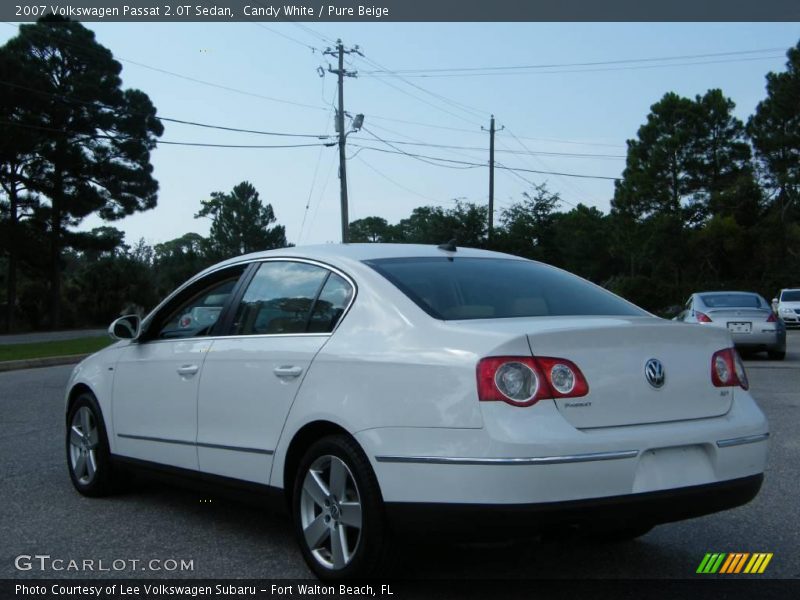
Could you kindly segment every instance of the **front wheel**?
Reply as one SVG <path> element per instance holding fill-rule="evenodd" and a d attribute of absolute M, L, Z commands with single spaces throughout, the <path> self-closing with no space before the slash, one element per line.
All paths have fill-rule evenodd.
<path fill-rule="evenodd" d="M 785 359 L 786 352 L 785 349 L 781 351 L 774 350 L 770 350 L 767 352 L 768 358 L 772 360 L 776 360 L 780 361 Z"/>
<path fill-rule="evenodd" d="M 386 524 L 383 504 L 377 480 L 367 458 L 359 446 L 348 436 L 336 435 L 321 439 L 310 447 L 301 461 L 295 478 L 293 494 L 293 515 L 296 533 L 304 558 L 311 569 L 321 580 L 332 580 L 376 576 L 386 568 L 388 555 L 392 544 Z"/>
<path fill-rule="evenodd" d="M 91 393 L 86 392 L 80 395 L 71 406 L 67 416 L 66 446 L 67 460 L 70 477 L 76 490 L 84 495 L 94 497 L 107 495 L 113 491 L 113 474 L 108 441 L 102 415 L 96 400 Z"/>

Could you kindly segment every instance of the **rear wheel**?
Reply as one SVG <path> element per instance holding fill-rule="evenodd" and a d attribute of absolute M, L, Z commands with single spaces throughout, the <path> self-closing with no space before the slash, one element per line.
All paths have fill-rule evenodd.
<path fill-rule="evenodd" d="M 780 361 L 785 359 L 785 355 L 786 353 L 785 349 L 781 351 L 773 350 L 769 350 L 767 353 L 770 360 L 776 360 Z"/>
<path fill-rule="evenodd" d="M 296 533 L 303 555 L 309 567 L 320 579 L 329 580 L 375 576 L 385 569 L 392 544 L 384 515 L 384 508 L 377 481 L 367 458 L 359 446 L 348 436 L 336 435 L 321 439 L 312 445 L 302 459 L 295 477 L 293 499 L 293 514 Z"/>
<path fill-rule="evenodd" d="M 108 442 L 101 412 L 94 396 L 88 392 L 79 395 L 70 408 L 67 417 L 66 448 L 68 468 L 73 485 L 77 491 L 84 495 L 93 497 L 107 495 L 113 491 L 113 475 Z"/>

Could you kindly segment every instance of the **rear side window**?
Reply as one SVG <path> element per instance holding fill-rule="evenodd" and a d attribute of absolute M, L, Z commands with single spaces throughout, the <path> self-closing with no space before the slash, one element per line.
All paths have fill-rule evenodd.
<path fill-rule="evenodd" d="M 597 315 L 620 316 L 647 316 L 646 312 L 616 296 L 578 277 L 543 264 L 524 260 L 485 258 L 418 257 L 369 260 L 365 262 L 385 277 L 434 318 L 448 320 L 507 318 L 518 317 Z"/>
<path fill-rule="evenodd" d="M 315 305 L 309 322 L 308 331 L 312 333 L 319 333 L 332 332 L 344 312 L 352 297 L 353 289 L 343 278 L 334 273 L 331 273 L 320 294 Z"/>

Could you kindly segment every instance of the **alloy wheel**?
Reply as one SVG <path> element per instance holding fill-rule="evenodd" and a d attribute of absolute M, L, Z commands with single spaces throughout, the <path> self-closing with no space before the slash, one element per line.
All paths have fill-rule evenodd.
<path fill-rule="evenodd" d="M 69 443 L 70 465 L 76 480 L 82 485 L 88 485 L 93 482 L 97 474 L 98 463 L 97 458 L 97 452 L 99 441 L 99 433 L 95 416 L 89 407 L 81 406 L 73 415 L 69 437 Z"/>
<path fill-rule="evenodd" d="M 311 465 L 305 475 L 300 498 L 300 518 L 304 539 L 311 553 L 320 565 L 328 569 L 338 570 L 346 567 L 353 559 L 358 549 L 363 525 L 361 497 L 354 477 L 346 463 L 335 455 L 324 455 L 317 458 Z"/>

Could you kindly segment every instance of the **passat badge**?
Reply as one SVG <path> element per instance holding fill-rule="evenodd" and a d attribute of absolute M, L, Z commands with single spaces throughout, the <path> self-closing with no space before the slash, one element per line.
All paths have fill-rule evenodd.
<path fill-rule="evenodd" d="M 652 387 L 657 389 L 662 387 L 665 382 L 665 374 L 663 364 L 658 359 L 652 358 L 645 363 L 645 376 L 648 382 Z"/>

